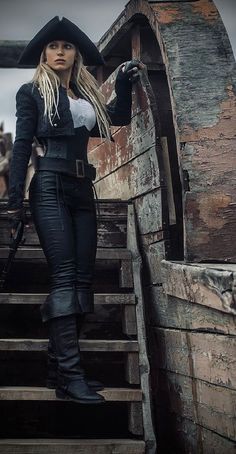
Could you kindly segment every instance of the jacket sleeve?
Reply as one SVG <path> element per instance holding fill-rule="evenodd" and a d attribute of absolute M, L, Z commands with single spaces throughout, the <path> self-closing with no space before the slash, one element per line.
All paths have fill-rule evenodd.
<path fill-rule="evenodd" d="M 7 210 L 12 210 L 22 208 L 24 197 L 24 193 L 25 181 L 29 159 L 30 159 L 32 148 L 32 144 L 36 129 L 37 117 L 37 106 L 30 91 L 30 86 L 27 84 L 23 84 L 16 93 L 16 129 L 15 140 L 13 146 L 12 155 L 9 172 L 9 200 L 7 206 Z"/>
<path fill-rule="evenodd" d="M 106 107 L 111 120 L 111 124 L 114 126 L 121 126 L 130 124 L 131 120 L 132 96 L 132 82 L 130 82 L 128 78 L 121 73 L 120 69 L 116 77 L 115 86 L 115 91 L 116 95 L 115 99 L 110 102 Z"/>
<path fill-rule="evenodd" d="M 124 75 L 120 69 L 117 75 L 115 83 L 115 90 L 116 96 L 110 103 L 106 105 L 107 112 L 110 118 L 112 126 L 121 126 L 130 124 L 131 120 L 132 100 L 132 82 Z M 99 137 L 99 131 L 97 123 L 92 130 L 90 135 L 94 137 Z"/>

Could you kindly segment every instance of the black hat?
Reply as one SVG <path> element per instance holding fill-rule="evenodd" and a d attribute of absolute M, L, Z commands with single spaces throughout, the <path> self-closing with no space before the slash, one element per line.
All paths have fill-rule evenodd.
<path fill-rule="evenodd" d="M 63 40 L 71 42 L 77 47 L 81 54 L 85 65 L 102 65 L 105 63 L 101 54 L 94 43 L 90 39 L 82 30 L 69 20 L 64 17 L 60 21 L 59 16 L 56 16 L 48 22 L 34 37 L 25 48 L 18 61 L 18 67 L 36 67 L 39 62 L 41 53 L 45 45 L 54 40 Z"/>

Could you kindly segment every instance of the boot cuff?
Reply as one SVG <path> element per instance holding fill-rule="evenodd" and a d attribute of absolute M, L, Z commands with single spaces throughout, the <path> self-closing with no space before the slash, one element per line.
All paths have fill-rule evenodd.
<path fill-rule="evenodd" d="M 41 314 L 43 323 L 44 322 L 52 318 L 64 316 L 74 314 L 80 313 L 82 312 L 79 304 L 78 303 L 77 293 L 75 288 L 70 289 L 57 289 L 52 291 L 47 297 L 44 303 L 40 307 Z"/>
<path fill-rule="evenodd" d="M 77 289 L 77 292 L 78 302 L 81 312 L 86 313 L 93 313 L 94 311 L 94 292 L 90 290 L 81 289 Z"/>

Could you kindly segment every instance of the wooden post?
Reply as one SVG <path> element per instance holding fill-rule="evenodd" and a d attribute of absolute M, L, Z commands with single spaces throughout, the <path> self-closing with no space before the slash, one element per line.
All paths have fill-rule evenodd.
<path fill-rule="evenodd" d="M 137 237 L 137 225 L 135 217 L 134 205 L 130 203 L 128 206 L 127 241 L 127 246 L 132 256 L 133 276 L 135 293 L 137 300 L 136 309 L 137 327 L 137 331 L 139 346 L 139 355 L 140 375 L 141 387 L 143 395 L 142 403 L 143 417 L 143 425 L 144 437 L 146 444 L 146 454 L 156 454 L 156 441 L 152 415 L 151 394 L 150 371 L 150 367 L 147 350 L 146 339 L 145 312 L 141 277 L 142 261 L 138 246 Z"/>
<path fill-rule="evenodd" d="M 132 35 L 131 39 L 132 47 L 132 59 L 141 59 L 141 51 L 140 32 L 140 26 L 137 24 L 132 30 Z"/>

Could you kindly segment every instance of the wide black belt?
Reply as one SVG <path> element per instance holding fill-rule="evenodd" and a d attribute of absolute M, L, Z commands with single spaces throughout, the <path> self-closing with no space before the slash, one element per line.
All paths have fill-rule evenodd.
<path fill-rule="evenodd" d="M 36 160 L 36 170 L 38 171 L 45 170 L 57 172 L 73 176 L 79 178 L 83 178 L 87 177 L 92 180 L 96 180 L 96 168 L 91 164 L 89 164 L 80 159 L 72 160 L 63 159 L 59 158 L 54 158 L 42 157 L 38 156 Z"/>

